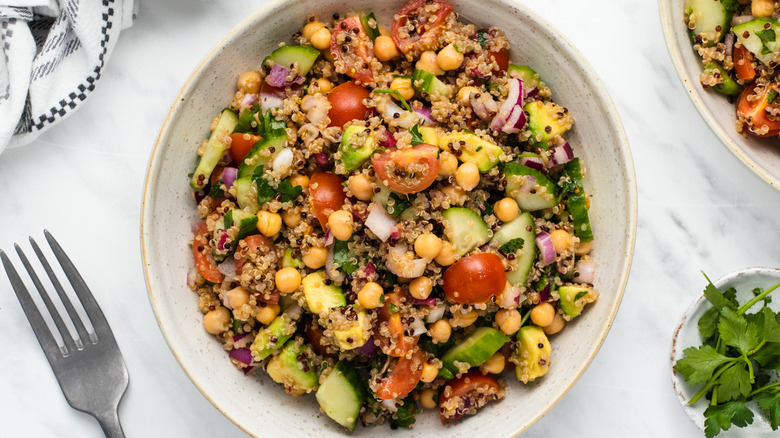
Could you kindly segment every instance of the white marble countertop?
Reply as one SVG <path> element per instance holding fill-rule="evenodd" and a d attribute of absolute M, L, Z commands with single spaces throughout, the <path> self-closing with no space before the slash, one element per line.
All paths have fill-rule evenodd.
<path fill-rule="evenodd" d="M 671 337 L 678 317 L 705 285 L 700 270 L 715 278 L 746 266 L 780 266 L 780 236 L 773 223 L 780 215 L 780 193 L 759 179 L 725 149 L 702 121 L 679 82 L 665 47 L 656 2 L 649 0 L 571 2 L 566 0 L 522 0 L 565 34 L 593 65 L 617 105 L 630 140 L 636 168 L 639 199 L 639 226 L 632 271 L 619 314 L 600 352 L 577 384 L 551 412 L 529 429 L 524 436 L 676 436 L 700 436 L 679 406 L 670 385 L 669 352 Z M 212 406 L 188 379 L 169 350 L 156 323 L 147 297 L 139 248 L 140 201 L 148 157 L 162 121 L 179 88 L 203 56 L 232 27 L 262 4 L 256 0 L 142 0 L 138 22 L 123 34 L 96 90 L 81 110 L 30 145 L 0 155 L 0 183 L 3 212 L 0 216 L 0 248 L 8 251 L 31 235 L 41 241 L 43 228 L 51 230 L 76 263 L 109 319 L 129 369 L 130 385 L 119 409 L 125 432 L 129 437 L 240 437 L 246 435 Z M 68 406 L 3 273 L 0 285 L 0 436 L 103 436 L 96 421 Z"/>

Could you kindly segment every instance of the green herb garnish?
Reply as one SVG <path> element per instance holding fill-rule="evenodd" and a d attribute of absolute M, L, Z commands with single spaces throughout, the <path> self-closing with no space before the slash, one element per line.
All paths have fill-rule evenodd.
<path fill-rule="evenodd" d="M 412 146 L 415 146 L 419 144 L 424 143 L 422 136 L 419 131 L 419 127 L 416 123 L 411 129 L 410 127 L 409 131 L 412 135 L 412 138 L 411 142 Z"/>
<path fill-rule="evenodd" d="M 221 198 L 225 196 L 224 192 L 221 187 L 221 181 L 214 184 L 212 184 L 209 192 L 209 196 L 213 199 Z"/>
<path fill-rule="evenodd" d="M 252 178 L 255 183 L 257 187 L 258 195 L 258 204 L 261 205 L 275 198 L 277 192 L 263 176 L 264 166 L 258 166 L 254 171 Z"/>
<path fill-rule="evenodd" d="M 776 35 L 774 29 L 766 29 L 762 30 L 753 32 L 758 36 L 762 43 L 762 47 L 761 54 L 767 54 L 774 52 L 768 48 L 767 43 L 776 41 Z"/>
<path fill-rule="evenodd" d="M 389 307 L 391 314 L 395 314 L 399 312 L 400 310 L 400 308 L 396 305 L 392 303 L 389 303 Z"/>
<path fill-rule="evenodd" d="M 390 199 L 394 200 L 393 208 L 392 212 L 386 209 L 386 210 L 392 217 L 397 218 L 407 209 L 411 207 L 411 202 L 406 198 L 402 197 L 395 192 L 391 192 Z"/>
<path fill-rule="evenodd" d="M 340 269 L 348 275 L 350 275 L 358 269 L 357 261 L 348 248 L 348 242 L 336 239 L 334 243 L 333 252 L 333 262 L 338 265 Z"/>
<path fill-rule="evenodd" d="M 398 408 L 391 420 L 391 428 L 408 427 L 414 424 L 416 420 L 414 417 L 421 411 L 412 397 L 409 396 L 403 399 L 403 405 Z"/>
<path fill-rule="evenodd" d="M 518 237 L 513 239 L 512 239 L 499 247 L 500 251 L 506 254 L 513 254 L 517 252 L 524 244 L 524 239 Z"/>
<path fill-rule="evenodd" d="M 281 202 L 286 202 L 291 201 L 297 198 L 301 194 L 302 190 L 302 186 L 293 186 L 289 179 L 284 179 L 280 184 L 277 189 L 280 194 L 282 195 L 280 199 Z"/>
<path fill-rule="evenodd" d="M 488 44 L 488 40 L 487 36 L 488 34 L 487 30 L 481 29 L 476 31 L 475 38 L 480 45 L 484 47 Z"/>
<path fill-rule="evenodd" d="M 767 103 L 770 104 L 777 98 L 778 93 L 775 89 L 772 89 L 768 92 Z"/>
<path fill-rule="evenodd" d="M 375 89 L 371 91 L 375 93 L 386 94 L 390 94 L 396 97 L 401 103 L 404 108 L 408 111 L 412 111 L 411 108 L 407 102 L 402 96 L 398 90 L 382 89 Z"/>

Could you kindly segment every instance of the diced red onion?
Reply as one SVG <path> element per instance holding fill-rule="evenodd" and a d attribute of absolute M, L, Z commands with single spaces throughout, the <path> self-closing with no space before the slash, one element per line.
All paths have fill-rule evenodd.
<path fill-rule="evenodd" d="M 328 246 L 328 251 L 325 268 L 326 274 L 331 280 L 338 282 L 343 282 L 346 277 L 345 273 L 339 270 L 335 269 L 334 256 L 334 246 L 336 246 L 332 244 Z"/>
<path fill-rule="evenodd" d="M 513 309 L 517 308 L 522 294 L 519 288 L 515 286 L 512 286 L 508 281 L 505 287 L 501 294 L 497 299 L 497 303 L 501 308 L 506 309 Z"/>
<path fill-rule="evenodd" d="M 596 270 L 597 265 L 595 261 L 591 260 L 580 260 L 575 263 L 574 270 L 575 268 L 575 282 L 582 283 L 593 284 L 595 280 L 595 276 Z"/>
<path fill-rule="evenodd" d="M 519 161 L 522 164 L 528 167 L 536 170 L 543 171 L 545 167 L 544 162 L 541 157 L 521 157 Z"/>
<path fill-rule="evenodd" d="M 288 81 L 287 77 L 291 75 L 291 71 L 279 64 L 274 64 L 271 69 L 266 78 L 267 83 L 272 86 L 282 88 L 294 84 L 300 84 L 306 79 L 301 76 L 296 76 L 292 81 Z"/>
<path fill-rule="evenodd" d="M 251 343 L 252 339 L 251 335 L 248 332 L 243 334 L 238 334 L 233 336 L 233 344 L 234 348 L 245 348 Z"/>
<path fill-rule="evenodd" d="M 253 363 L 253 359 L 251 351 L 249 348 L 235 348 L 229 352 L 229 356 L 230 358 L 246 365 L 250 365 Z"/>
<path fill-rule="evenodd" d="M 292 167 L 294 156 L 293 151 L 289 148 L 285 147 L 278 151 L 277 152 L 273 159 L 272 168 L 274 172 L 281 174 L 289 171 Z"/>
<path fill-rule="evenodd" d="M 394 413 L 398 410 L 397 403 L 397 399 L 388 399 L 386 400 L 382 400 L 381 403 L 382 406 L 389 411 Z"/>
<path fill-rule="evenodd" d="M 428 314 L 425 318 L 425 322 L 432 323 L 442 319 L 446 311 L 447 306 L 443 302 L 439 302 L 435 307 L 431 308 Z"/>
<path fill-rule="evenodd" d="M 361 346 L 356 348 L 356 352 L 357 351 L 365 356 L 369 357 L 373 357 L 376 355 L 378 348 L 375 343 L 373 336 L 370 336 L 366 343 Z"/>
<path fill-rule="evenodd" d="M 258 367 L 259 366 L 254 365 L 252 366 L 244 367 L 243 372 L 245 376 L 250 374 L 254 372 Z"/>
<path fill-rule="evenodd" d="M 402 235 L 402 232 L 399 230 L 397 229 L 392 232 L 391 237 L 390 235 L 391 240 L 396 240 L 396 241 L 400 239 Z"/>
<path fill-rule="evenodd" d="M 329 169 L 332 165 L 331 161 L 325 153 L 316 153 L 314 159 L 315 157 L 315 162 L 317 166 L 325 170 Z"/>
<path fill-rule="evenodd" d="M 258 101 L 258 96 L 255 94 L 245 94 L 241 101 L 240 108 L 238 109 L 242 110 L 246 108 L 251 108 L 252 104 L 257 103 Z"/>
<path fill-rule="evenodd" d="M 522 106 L 515 106 L 505 124 L 501 129 L 504 133 L 508 133 L 508 134 L 520 132 L 527 122 L 527 118 L 523 109 Z"/>
<path fill-rule="evenodd" d="M 260 93 L 260 104 L 263 112 L 267 112 L 269 110 L 273 108 L 281 108 L 283 104 L 284 98 L 276 94 L 272 93 Z"/>
<path fill-rule="evenodd" d="M 378 238 L 384 242 L 388 240 L 388 239 L 396 229 L 398 221 L 386 212 L 382 205 L 374 203 L 369 214 L 365 221 L 365 226 L 369 228 Z"/>
<path fill-rule="evenodd" d="M 536 238 L 536 244 L 540 251 L 542 259 L 542 264 L 546 266 L 547 265 L 554 262 L 556 258 L 556 254 L 552 239 L 549 233 L 540 233 Z"/>
<path fill-rule="evenodd" d="M 255 296 L 258 301 L 261 301 L 267 304 L 278 304 L 280 297 L 280 292 L 276 291 L 271 293 L 256 294 Z"/>
<path fill-rule="evenodd" d="M 186 278 L 186 283 L 188 287 L 193 288 L 195 287 L 197 280 L 198 273 L 197 269 L 193 266 L 188 270 Z"/>
<path fill-rule="evenodd" d="M 520 187 L 517 193 L 517 196 L 528 194 L 537 184 L 537 180 L 535 176 L 525 175 L 523 184 Z"/>
<path fill-rule="evenodd" d="M 386 261 L 387 268 L 394 274 L 402 278 L 416 278 L 422 276 L 427 266 L 427 259 L 409 259 L 407 246 L 405 242 L 400 242 L 389 248 L 388 258 Z"/>
<path fill-rule="evenodd" d="M 412 298 L 412 304 L 415 305 L 420 306 L 431 307 L 435 306 L 438 302 L 439 301 L 435 298 L 431 298 L 423 299 Z"/>
<path fill-rule="evenodd" d="M 418 116 L 422 125 L 425 126 L 432 126 L 437 124 L 437 121 L 433 117 L 430 108 L 424 107 L 414 108 L 414 111 Z"/>
<path fill-rule="evenodd" d="M 538 94 L 539 90 L 537 87 L 532 87 L 529 89 L 525 89 L 524 99 L 536 96 Z"/>
<path fill-rule="evenodd" d="M 502 103 L 498 111 L 490 125 L 490 128 L 495 131 L 501 131 L 505 125 L 506 126 L 515 107 L 518 107 L 522 113 L 523 99 L 523 88 L 522 81 L 518 78 L 509 78 L 509 91 L 507 97 Z M 518 113 L 512 125 L 520 119 L 520 115 Z"/>
<path fill-rule="evenodd" d="M 420 119 L 417 113 L 404 110 L 391 100 L 387 100 L 383 103 L 380 103 L 377 108 L 383 117 L 391 120 L 391 124 L 397 126 L 407 129 L 411 128 L 414 124 L 419 123 Z"/>
<path fill-rule="evenodd" d="M 481 72 L 481 71 L 476 68 L 472 68 L 471 73 L 472 71 L 472 75 L 481 79 L 484 79 L 484 75 Z"/>
<path fill-rule="evenodd" d="M 225 167 L 223 170 L 222 176 L 221 178 L 225 185 L 227 189 L 231 188 L 234 182 L 237 177 L 238 169 L 234 167 Z"/>
<path fill-rule="evenodd" d="M 225 261 L 221 263 L 217 266 L 219 271 L 227 278 L 233 278 L 236 276 L 234 259 L 231 257 L 227 257 Z"/>
<path fill-rule="evenodd" d="M 409 328 L 411 332 L 411 336 L 418 336 L 427 332 L 427 329 L 424 322 L 421 318 L 414 318 L 412 322 L 408 324 L 408 328 Z M 413 318 L 408 318 L 411 319 Z"/>
<path fill-rule="evenodd" d="M 493 131 L 500 132 L 503 128 L 506 122 L 506 118 L 498 114 L 496 114 L 490 123 L 489 128 Z"/>
<path fill-rule="evenodd" d="M 724 42 L 726 47 L 725 52 L 726 56 L 732 56 L 735 40 L 735 36 L 733 32 L 728 32 L 728 34 L 727 34 Z"/>
<path fill-rule="evenodd" d="M 378 142 L 379 146 L 385 148 L 395 148 L 397 144 L 397 142 L 394 136 L 390 132 L 385 130 L 384 132 L 383 139 Z"/>
<path fill-rule="evenodd" d="M 733 27 L 746 22 L 749 21 L 753 20 L 754 17 L 751 15 L 734 15 L 732 18 L 731 22 L 731 26 Z"/>
<path fill-rule="evenodd" d="M 574 156 L 571 146 L 566 142 L 561 145 L 557 146 L 551 150 L 550 164 L 553 166 L 561 165 L 573 160 Z"/>
<path fill-rule="evenodd" d="M 539 290 L 539 301 L 543 303 L 549 301 L 550 297 L 551 285 L 548 281 L 540 292 Z"/>
<path fill-rule="evenodd" d="M 369 276 L 375 273 L 376 273 L 376 269 L 375 265 L 371 262 L 368 262 L 364 270 L 366 276 Z"/>
<path fill-rule="evenodd" d="M 331 231 L 326 231 L 326 233 L 324 239 L 325 245 L 328 246 L 333 244 L 335 238 L 334 237 L 332 233 L 329 232 Z"/>

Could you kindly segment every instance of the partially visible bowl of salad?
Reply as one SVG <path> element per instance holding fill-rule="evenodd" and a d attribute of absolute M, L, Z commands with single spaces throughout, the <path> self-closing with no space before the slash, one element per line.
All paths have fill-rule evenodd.
<path fill-rule="evenodd" d="M 565 394 L 595 355 L 617 311 L 630 267 L 636 223 L 636 196 L 630 151 L 620 121 L 603 87 L 585 61 L 551 26 L 517 4 L 497 1 L 484 5 L 436 0 L 355 3 L 346 8 L 333 2 L 274 3 L 239 25 L 207 57 L 183 89 L 164 124 L 150 162 L 142 214 L 142 246 L 151 303 L 170 348 L 193 381 L 213 404 L 249 434 L 372 433 L 372 426 L 402 429 L 406 435 L 474 435 L 489 420 L 501 437 L 518 434 L 543 415 Z"/>
<path fill-rule="evenodd" d="M 780 24 L 777 19 L 780 11 L 772 0 L 659 0 L 661 19 L 667 46 L 678 74 L 692 101 L 707 124 L 732 153 L 760 177 L 776 188 L 780 188 L 780 143 L 777 136 L 780 132 L 780 101 L 776 100 L 778 81 L 775 70 L 780 49 L 776 42 L 776 32 L 780 32 Z"/>

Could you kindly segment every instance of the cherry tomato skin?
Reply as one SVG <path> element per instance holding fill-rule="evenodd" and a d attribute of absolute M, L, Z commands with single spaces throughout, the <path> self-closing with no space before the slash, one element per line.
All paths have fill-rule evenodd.
<path fill-rule="evenodd" d="M 323 230 L 327 230 L 327 224 L 328 218 L 331 213 L 340 209 L 343 205 L 346 199 L 346 195 L 343 184 L 344 180 L 336 174 L 331 172 L 317 172 L 310 178 L 310 194 L 309 198 L 313 211 Z"/>
<path fill-rule="evenodd" d="M 460 418 L 463 414 L 458 412 L 453 416 L 448 418 L 441 414 L 448 405 L 448 401 L 455 397 L 466 399 L 476 396 L 481 392 L 483 394 L 490 392 L 497 392 L 501 390 L 500 386 L 495 379 L 476 370 L 467 373 L 456 379 L 447 382 L 444 388 L 450 387 L 449 392 L 445 389 L 441 391 L 439 399 L 440 418 L 443 423 Z"/>
<path fill-rule="evenodd" d="M 244 133 L 233 133 L 231 136 L 231 142 L 230 153 L 235 163 L 241 163 L 243 159 L 255 143 L 261 140 L 260 136 Z"/>
<path fill-rule="evenodd" d="M 504 49 L 499 51 L 494 51 L 488 52 L 488 55 L 495 61 L 498 66 L 498 70 L 493 69 L 499 73 L 499 74 L 503 74 L 508 69 L 509 63 L 509 57 L 508 50 Z"/>
<path fill-rule="evenodd" d="M 402 312 L 393 313 L 391 305 L 401 307 L 404 295 L 402 291 L 385 294 L 385 303 L 384 307 L 380 308 L 377 315 L 377 324 L 387 322 L 387 328 L 390 334 L 389 338 L 381 335 L 378 329 L 374 330 L 380 347 L 385 354 L 395 357 L 403 357 L 415 347 L 418 337 L 413 337 L 410 343 L 404 335 L 404 328 L 401 320 Z"/>
<path fill-rule="evenodd" d="M 452 6 L 441 0 L 413 0 L 408 3 L 395 15 L 391 28 L 391 36 L 396 45 L 402 53 L 406 54 L 412 52 L 420 52 L 431 49 L 436 49 L 438 42 L 438 36 L 442 30 L 447 17 L 453 12 Z M 416 32 L 407 36 L 401 35 L 401 29 L 404 28 L 409 20 L 410 14 L 414 17 L 425 18 L 426 20 L 424 24 L 415 24 Z M 439 9 L 431 16 L 427 16 L 418 10 L 434 4 L 438 5 Z"/>
<path fill-rule="evenodd" d="M 411 358 L 401 357 L 398 360 L 395 367 L 389 376 L 382 380 L 376 394 L 379 399 L 386 400 L 394 399 L 403 397 L 410 393 L 416 386 L 419 382 L 422 376 L 424 356 L 420 349 L 413 353 Z"/>
<path fill-rule="evenodd" d="M 438 174 L 440 165 L 438 158 L 439 148 L 424 142 L 409 149 L 392 149 L 374 155 L 370 158 L 378 178 L 392 190 L 402 194 L 410 194 L 417 193 L 429 187 L 435 180 Z M 415 168 L 421 165 L 426 169 L 421 172 L 417 169 L 410 169 L 413 164 Z M 397 170 L 403 170 L 405 174 L 399 175 L 395 174 Z M 407 175 L 415 175 L 414 179 L 409 179 Z"/>
<path fill-rule="evenodd" d="M 259 234 L 248 236 L 242 240 L 246 245 L 245 249 L 240 241 L 234 254 L 234 261 L 235 271 L 238 276 L 240 276 L 242 272 L 244 264 L 247 258 L 248 254 L 258 252 L 264 252 L 273 250 L 273 243 L 266 237 Z"/>
<path fill-rule="evenodd" d="M 493 296 L 499 295 L 504 289 L 506 282 L 505 270 L 500 257 L 492 253 L 481 253 L 462 258 L 448 268 L 443 275 L 443 289 L 448 298 L 457 303 L 466 304 L 474 304 L 487 302 Z"/>
<path fill-rule="evenodd" d="M 324 334 L 323 330 L 316 321 L 311 320 L 307 320 L 305 327 L 305 333 L 308 340 L 313 349 L 319 354 L 323 356 L 330 356 L 326 346 L 322 343 L 322 339 Z"/>
<path fill-rule="evenodd" d="M 733 60 L 737 78 L 743 81 L 751 81 L 756 75 L 756 71 L 752 64 L 752 55 L 743 44 L 738 47 L 735 47 L 733 53 Z"/>
<path fill-rule="evenodd" d="M 755 136 L 768 137 L 780 134 L 780 121 L 770 119 L 766 109 L 768 102 L 769 87 L 757 100 L 752 102 L 747 99 L 748 96 L 752 95 L 757 83 L 753 83 L 744 90 L 740 95 L 737 107 L 738 115 L 748 121 L 748 131 Z M 757 134 L 756 131 L 764 126 L 766 126 L 770 129 L 764 134 Z"/>
<path fill-rule="evenodd" d="M 369 38 L 364 29 L 361 21 L 359 17 L 355 16 L 346 18 L 337 24 L 334 28 L 331 39 L 331 53 L 336 61 L 340 61 L 344 62 L 347 75 L 364 83 L 373 82 L 374 78 L 370 65 L 374 58 L 373 49 L 368 47 Z"/>
<path fill-rule="evenodd" d="M 212 254 L 209 242 L 209 234 L 206 220 L 203 220 L 196 230 L 192 245 L 193 254 L 195 266 L 201 276 L 208 281 L 215 283 L 221 283 L 224 277 L 218 269 Z"/>
<path fill-rule="evenodd" d="M 329 126 L 337 126 L 342 127 L 348 122 L 355 120 L 363 120 L 374 115 L 375 110 L 364 105 L 363 101 L 370 96 L 370 91 L 352 81 L 349 81 L 337 86 L 330 91 L 327 97 L 331 107 L 328 114 L 331 121 Z"/>

